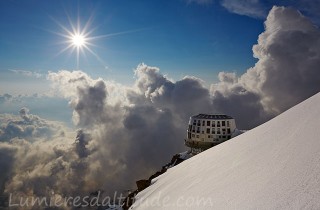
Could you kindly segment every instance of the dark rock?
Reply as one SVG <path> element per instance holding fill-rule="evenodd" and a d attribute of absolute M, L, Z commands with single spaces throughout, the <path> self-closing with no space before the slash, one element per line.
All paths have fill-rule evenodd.
<path fill-rule="evenodd" d="M 138 193 L 151 185 L 151 180 L 166 172 L 167 170 L 167 168 L 175 166 L 179 164 L 185 160 L 180 157 L 180 154 L 177 154 L 173 156 L 170 162 L 161 168 L 161 171 L 157 171 L 157 172 L 150 176 L 148 180 L 140 180 L 136 181 L 136 184 L 138 189 L 128 195 L 123 202 L 123 206 L 121 207 L 125 210 L 128 210 L 130 207 L 135 201 L 135 197 Z"/>
<path fill-rule="evenodd" d="M 131 193 L 127 196 L 123 202 L 122 208 L 124 209 L 122 210 L 128 210 L 134 202 L 135 200 L 136 193 L 137 195 L 139 191 L 137 190 L 135 190 L 135 191 Z"/>
<path fill-rule="evenodd" d="M 136 186 L 137 184 L 138 191 L 142 191 L 143 190 L 149 186 L 150 186 L 151 182 L 150 180 L 139 180 L 137 181 L 136 182 Z"/>
<path fill-rule="evenodd" d="M 149 177 L 149 181 L 151 182 L 151 180 L 157 177 L 165 172 L 166 171 L 162 172 L 163 171 L 157 171 L 156 173 Z"/>

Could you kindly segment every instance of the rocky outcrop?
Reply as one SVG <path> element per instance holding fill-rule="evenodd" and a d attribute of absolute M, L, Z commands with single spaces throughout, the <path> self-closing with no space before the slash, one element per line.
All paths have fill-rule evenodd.
<path fill-rule="evenodd" d="M 136 181 L 137 189 L 129 194 L 125 199 L 123 203 L 123 208 L 124 210 L 128 210 L 135 200 L 135 196 L 141 191 L 150 186 L 151 184 L 152 179 L 153 179 L 159 176 L 167 171 L 167 169 L 175 166 L 179 164 L 190 157 L 191 156 L 193 156 L 188 152 L 184 152 L 186 153 L 182 153 L 174 155 L 169 163 L 163 166 L 161 170 L 156 172 L 147 179 L 144 179 Z"/>
<path fill-rule="evenodd" d="M 143 190 L 149 186 L 150 186 L 151 182 L 149 178 L 148 180 L 140 180 L 136 181 L 136 186 L 137 184 L 138 191 L 142 191 Z"/>

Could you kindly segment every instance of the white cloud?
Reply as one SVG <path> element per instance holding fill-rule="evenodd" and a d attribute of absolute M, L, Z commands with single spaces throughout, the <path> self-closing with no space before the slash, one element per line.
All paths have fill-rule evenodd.
<path fill-rule="evenodd" d="M 259 60 L 253 68 L 249 69 L 247 73 L 241 76 L 241 81 L 247 89 L 260 95 L 265 109 L 281 112 L 311 96 L 319 91 L 320 77 L 319 78 L 320 55 L 320 33 L 319 28 L 315 26 L 306 18 L 297 11 L 293 9 L 282 7 L 273 7 L 269 14 L 265 23 L 265 31 L 259 36 L 258 43 L 253 48 L 254 56 Z"/>
<path fill-rule="evenodd" d="M 277 3 L 280 6 L 290 6 L 296 8 L 301 11 L 310 18 L 317 24 L 319 25 L 320 23 L 320 15 L 319 17 L 320 11 L 320 1 L 318 0 L 297 0 L 293 1 L 284 1 Z"/>
<path fill-rule="evenodd" d="M 39 73 L 31 71 L 26 70 L 10 69 L 8 70 L 16 74 L 18 74 L 29 77 L 41 78 L 43 75 Z"/>
<path fill-rule="evenodd" d="M 265 18 L 267 15 L 267 10 L 259 0 L 222 0 L 221 3 L 222 6 L 226 8 L 229 12 L 241 15 L 243 15 L 256 18 Z"/>
<path fill-rule="evenodd" d="M 29 114 L 29 110 L 25 107 L 19 110 L 19 116 L 4 114 L 0 114 L 0 141 L 4 142 L 8 142 L 12 139 L 16 138 L 23 139 L 30 141 L 36 141 L 37 139 L 41 139 L 50 140 L 55 137 L 65 135 L 64 126 L 62 123 L 55 122 L 51 121 L 47 121 L 35 115 Z"/>
<path fill-rule="evenodd" d="M 75 180 L 67 180 L 71 171 L 76 169 L 76 162 L 77 160 L 73 154 L 75 150 L 73 145 L 74 133 L 65 127 L 60 123 L 46 120 L 35 115 L 29 114 L 27 108 L 21 108 L 19 116 L 8 114 L 0 114 L 0 158 L 1 156 L 0 165 L 1 170 L 0 181 L 0 204 L 3 201 L 8 193 L 16 193 L 26 197 L 35 195 L 42 196 L 47 196 L 51 193 L 50 189 L 58 189 L 53 186 L 58 184 L 62 184 L 59 188 L 58 194 L 74 186 Z M 73 169 L 70 168 L 73 164 Z"/>
<path fill-rule="evenodd" d="M 259 36 L 258 43 L 253 46 L 254 56 L 259 59 L 257 63 L 244 74 L 237 79 L 234 74 L 220 73 L 219 75 L 220 83 L 212 85 L 212 93 L 214 97 L 213 101 L 216 107 L 234 112 L 235 117 L 243 109 L 244 116 L 239 115 L 239 119 L 246 119 L 245 116 L 251 112 L 256 116 L 256 123 L 269 117 L 284 111 L 294 105 L 315 94 L 320 91 L 320 79 L 319 75 L 320 57 L 320 33 L 319 28 L 315 26 L 306 18 L 294 9 L 282 7 L 273 7 L 269 14 L 265 23 L 265 31 Z M 258 104 L 262 105 L 259 108 Z"/>
<path fill-rule="evenodd" d="M 49 91 L 49 86 L 46 80 L 45 75 L 38 72 L 28 71 L 29 70 L 13 69 L 9 69 L 8 71 L 2 72 L 0 80 L 0 94 L 4 94 L 7 93 L 13 95 L 31 95 L 36 93 L 40 94 L 44 94 Z"/>
<path fill-rule="evenodd" d="M 72 115 L 72 111 L 68 105 L 68 100 L 61 97 L 36 94 L 30 95 L 16 95 L 4 94 L 0 96 L 0 113 L 18 113 L 21 107 L 26 107 L 30 108 L 31 112 L 36 115 L 39 115 L 47 119 L 55 120 L 57 121 L 61 121 L 67 124 L 72 125 L 72 121 L 71 119 Z M 48 84 L 48 81 L 45 82 Z"/>
<path fill-rule="evenodd" d="M 274 6 L 280 6 L 291 7 L 296 9 L 300 11 L 314 22 L 314 23 L 319 24 L 320 22 L 319 12 L 320 12 L 320 0 L 306 0 L 284 1 L 272 1 L 250 0 L 220 0 L 220 4 L 228 10 L 229 12 L 250 17 L 256 18 L 260 18 L 264 19 L 268 16 L 268 11 Z"/>

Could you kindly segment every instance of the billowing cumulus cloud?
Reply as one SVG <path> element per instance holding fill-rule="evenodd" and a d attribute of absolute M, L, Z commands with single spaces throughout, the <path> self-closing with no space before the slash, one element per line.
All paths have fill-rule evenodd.
<path fill-rule="evenodd" d="M 0 114 L 0 123 L 1 121 L 0 130 L 0 141 L 7 142 L 14 138 L 25 139 L 29 141 L 33 141 L 36 139 L 44 139 L 48 140 L 52 139 L 55 135 L 64 136 L 63 124 L 55 122 L 49 122 L 35 115 L 29 114 L 29 110 L 26 108 L 22 108 L 19 112 L 19 116 L 10 115 L 6 114 Z"/>
<path fill-rule="evenodd" d="M 0 175 L 0 189 L 2 193 L 19 192 L 24 195 L 46 195 L 54 192 L 56 196 L 86 195 L 101 189 L 107 194 L 111 194 L 115 191 L 122 191 L 134 186 L 134 180 L 148 177 L 176 153 L 186 149 L 183 144 L 189 116 L 200 113 L 225 113 L 235 117 L 239 128 L 248 129 L 256 126 L 319 91 L 319 69 L 320 55 L 319 29 L 313 25 L 297 11 L 281 7 L 274 7 L 270 12 L 265 23 L 265 30 L 259 37 L 258 42 L 253 48 L 254 55 L 259 61 L 243 75 L 238 76 L 234 73 L 222 72 L 218 74 L 219 82 L 206 89 L 201 79 L 189 76 L 177 81 L 172 81 L 162 74 L 158 68 L 140 64 L 134 72 L 136 81 L 131 88 L 99 78 L 95 80 L 82 71 L 69 71 L 49 72 L 48 78 L 57 94 L 67 99 L 73 112 L 73 122 L 79 131 L 71 133 L 57 123 L 45 120 L 35 115 L 30 114 L 26 108 L 20 110 L 19 116 L 9 115 L 1 115 L 0 141 L 0 166 L 5 172 Z"/>
<path fill-rule="evenodd" d="M 244 119 L 248 122 L 247 116 L 252 114 L 257 118 L 252 121 L 254 125 L 267 119 L 274 115 L 284 111 L 289 108 L 320 91 L 320 79 L 319 75 L 320 69 L 320 32 L 318 27 L 314 25 L 297 11 L 293 9 L 282 7 L 273 7 L 269 14 L 265 23 L 265 31 L 259 36 L 257 44 L 253 46 L 253 52 L 255 57 L 259 59 L 257 63 L 244 74 L 238 78 L 236 75 L 224 72 L 219 74 L 220 83 L 212 85 L 211 89 L 215 98 L 214 103 L 217 107 L 229 109 L 230 113 L 237 112 L 232 115 L 238 116 L 240 120 Z M 239 112 L 244 114 L 239 116 Z"/>
<path fill-rule="evenodd" d="M 218 76 L 220 82 L 211 86 L 211 91 L 213 98 L 213 106 L 216 111 L 220 113 L 227 113 L 236 118 L 237 124 L 240 128 L 251 128 L 267 120 L 272 117 L 275 113 L 266 112 L 266 111 L 261 102 L 262 100 L 261 96 L 254 92 L 247 90 L 245 86 L 239 82 L 239 80 L 234 73 L 230 73 L 220 72 Z"/>
<path fill-rule="evenodd" d="M 3 203 L 3 201 L 9 193 L 16 193 L 22 196 L 42 196 L 49 195 L 53 189 L 59 189 L 56 193 L 66 193 L 65 188 L 71 187 L 73 182 L 69 183 L 67 174 L 71 173 L 70 165 L 75 166 L 77 160 L 73 154 L 75 150 L 76 144 L 73 139 L 73 133 L 60 123 L 43 119 L 38 116 L 30 114 L 28 108 L 21 108 L 19 115 L 5 114 L 0 114 L 0 155 L 1 159 L 0 164 L 1 171 L 0 180 L 0 192 L 1 196 L 0 203 Z M 60 188 L 55 187 L 60 186 L 61 182 L 66 182 Z M 65 166 L 63 169 L 61 163 Z M 69 187 L 66 186 L 67 181 Z"/>
<path fill-rule="evenodd" d="M 273 7 L 269 14 L 265 23 L 265 31 L 259 37 L 258 44 L 253 47 L 254 56 L 259 59 L 255 66 L 247 71 L 241 78 L 241 83 L 249 90 L 262 96 L 262 102 L 265 108 L 269 111 L 281 112 L 309 97 L 313 95 L 319 91 L 320 77 L 319 78 L 320 66 L 320 32 L 318 27 L 312 24 L 309 20 L 293 9 L 281 7 Z"/>

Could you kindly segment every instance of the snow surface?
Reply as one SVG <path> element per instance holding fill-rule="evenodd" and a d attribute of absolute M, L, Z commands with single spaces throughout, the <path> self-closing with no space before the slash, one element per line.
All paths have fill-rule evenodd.
<path fill-rule="evenodd" d="M 266 123 L 260 126 L 191 158 L 172 168 L 162 175 L 153 180 L 154 184 L 138 194 L 135 202 L 131 209 L 138 210 L 171 209 L 271 209 L 320 209 L 320 92 L 314 96 L 301 103 Z"/>

